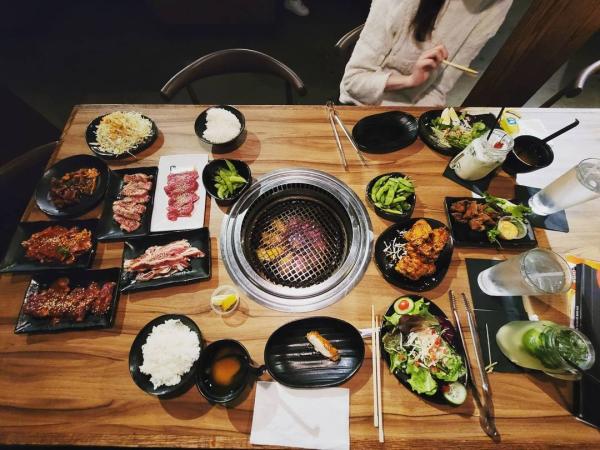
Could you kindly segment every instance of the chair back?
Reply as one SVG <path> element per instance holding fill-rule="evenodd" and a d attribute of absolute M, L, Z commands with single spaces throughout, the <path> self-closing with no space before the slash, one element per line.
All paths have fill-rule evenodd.
<path fill-rule="evenodd" d="M 182 69 L 169 80 L 161 89 L 161 95 L 169 102 L 181 89 L 186 88 L 193 103 L 200 104 L 199 99 L 191 85 L 194 81 L 211 76 L 235 73 L 261 73 L 273 75 L 285 81 L 285 92 L 287 104 L 293 104 L 293 89 L 301 96 L 306 95 L 306 87 L 301 78 L 289 67 L 280 61 L 264 53 L 248 49 L 227 49 L 208 54 L 198 59 Z"/>
<path fill-rule="evenodd" d="M 600 72 L 600 60 L 598 60 L 583 69 L 572 82 L 551 97 L 539 107 L 545 108 L 550 107 L 564 96 L 568 98 L 573 98 L 578 96 L 583 90 L 588 79 L 596 73 Z"/>
<path fill-rule="evenodd" d="M 364 27 L 364 24 L 361 24 L 343 35 L 336 43 L 334 47 L 341 65 L 342 72 L 350 57 L 357 41 L 358 41 L 361 32 Z"/>

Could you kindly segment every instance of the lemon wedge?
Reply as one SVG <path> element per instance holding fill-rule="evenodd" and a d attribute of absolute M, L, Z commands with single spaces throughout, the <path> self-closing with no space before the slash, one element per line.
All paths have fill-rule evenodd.
<path fill-rule="evenodd" d="M 519 234 L 519 230 L 517 226 L 509 221 L 499 221 L 498 226 L 499 236 L 503 239 L 508 240 L 512 240 L 517 238 Z"/>
<path fill-rule="evenodd" d="M 446 125 L 450 125 L 451 123 L 450 113 L 449 108 L 445 108 L 442 112 L 440 116 L 440 118 L 441 124 Z"/>
<path fill-rule="evenodd" d="M 211 298 L 211 301 L 214 306 L 219 307 L 224 311 L 228 311 L 237 301 L 237 294 L 224 294 L 222 295 L 218 295 Z"/>

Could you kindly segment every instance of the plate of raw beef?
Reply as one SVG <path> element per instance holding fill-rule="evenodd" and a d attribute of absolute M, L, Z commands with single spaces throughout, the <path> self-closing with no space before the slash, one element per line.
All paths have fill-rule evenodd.
<path fill-rule="evenodd" d="M 169 155 L 160 158 L 150 232 L 196 229 L 204 226 L 204 214 L 206 197 L 204 189 L 200 179 L 200 175 L 204 167 L 208 162 L 208 155 Z"/>

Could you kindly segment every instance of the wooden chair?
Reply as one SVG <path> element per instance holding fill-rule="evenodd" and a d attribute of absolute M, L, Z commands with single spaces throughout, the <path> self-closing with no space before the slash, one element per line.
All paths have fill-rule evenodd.
<path fill-rule="evenodd" d="M 562 89 L 546 101 L 539 107 L 546 108 L 551 106 L 564 96 L 568 98 L 573 98 L 581 94 L 589 77 L 598 72 L 600 72 L 600 59 L 585 68 L 579 73 L 575 80 Z"/>
<path fill-rule="evenodd" d="M 3 255 L 15 229 L 32 195 L 36 185 L 50 157 L 58 145 L 58 142 L 50 142 L 26 152 L 19 156 L 0 166 L 0 192 L 11 193 L 5 196 L 5 202 L 2 209 L 2 220 L 0 224 L 0 257 Z"/>
<path fill-rule="evenodd" d="M 263 73 L 273 75 L 282 79 L 285 83 L 286 104 L 293 104 L 293 89 L 300 96 L 305 96 L 307 91 L 303 81 L 291 68 L 274 58 L 264 53 L 248 49 L 226 49 L 203 56 L 182 69 L 169 80 L 161 89 L 161 95 L 169 102 L 182 88 L 186 88 L 193 103 L 197 104 L 201 103 L 191 85 L 195 81 L 206 77 L 234 73 Z"/>

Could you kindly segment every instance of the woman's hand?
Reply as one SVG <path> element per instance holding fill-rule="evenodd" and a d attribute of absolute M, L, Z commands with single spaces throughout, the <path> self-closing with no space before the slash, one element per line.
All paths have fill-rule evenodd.
<path fill-rule="evenodd" d="M 386 90 L 396 90 L 415 87 L 420 85 L 427 81 L 433 71 L 438 68 L 442 61 L 448 57 L 448 52 L 444 45 L 439 45 L 422 53 L 417 60 L 410 75 L 392 74 L 388 79 L 386 86 Z"/>

